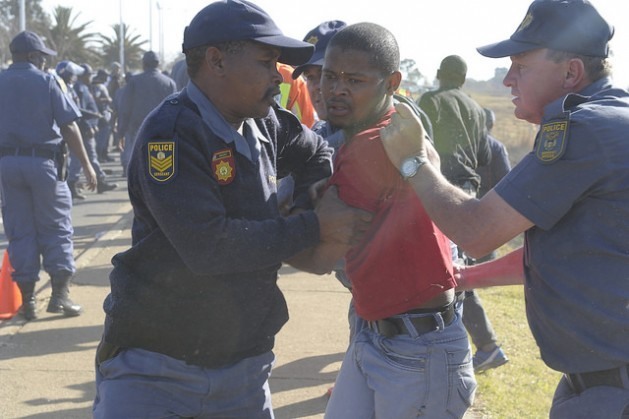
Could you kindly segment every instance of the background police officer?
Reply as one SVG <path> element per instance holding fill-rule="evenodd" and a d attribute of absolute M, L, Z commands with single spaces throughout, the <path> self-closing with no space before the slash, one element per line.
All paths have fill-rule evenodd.
<path fill-rule="evenodd" d="M 68 285 L 74 271 L 71 213 L 71 197 L 65 178 L 65 157 L 64 142 L 75 152 L 85 170 L 88 187 L 94 190 L 97 181 L 95 173 L 88 160 L 76 122 L 81 115 L 76 106 L 62 90 L 56 78 L 42 71 L 47 57 L 57 53 L 45 46 L 41 38 L 33 32 L 23 31 L 10 42 L 13 63 L 0 77 L 0 179 L 4 225 L 9 242 L 8 252 L 14 269 L 13 278 L 18 284 L 23 298 L 23 315 L 29 320 L 36 317 L 35 284 L 39 277 L 42 257 L 44 270 L 51 276 L 52 294 L 47 311 L 72 316 L 80 314 L 81 307 L 68 298 Z"/>

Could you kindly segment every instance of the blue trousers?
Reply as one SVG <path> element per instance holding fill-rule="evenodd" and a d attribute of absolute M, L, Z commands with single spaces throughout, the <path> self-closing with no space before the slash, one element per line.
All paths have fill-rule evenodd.
<path fill-rule="evenodd" d="M 57 181 L 57 169 L 53 160 L 35 157 L 4 156 L 0 160 L 0 179 L 3 217 L 5 233 L 9 242 L 8 250 L 11 262 L 14 269 L 13 278 L 15 282 L 34 282 L 38 280 L 42 262 L 45 271 L 52 274 L 62 271 L 75 272 L 73 250 L 71 213 L 72 205 L 70 192 L 66 181 Z"/>
<path fill-rule="evenodd" d="M 99 163 L 96 149 L 96 141 L 94 137 L 84 137 L 83 140 L 84 145 L 88 158 L 96 173 L 98 179 L 104 179 L 106 176 Z M 68 171 L 68 182 L 74 182 L 78 181 L 82 170 L 82 167 L 79 159 L 71 153 Z"/>
<path fill-rule="evenodd" d="M 93 407 L 93 419 L 141 418 L 213 418 L 274 419 L 268 382 L 275 356 L 271 351 L 255 357 L 244 359 L 235 364 L 220 369 L 210 369 L 192 365 L 165 355 L 140 349 L 127 349 L 96 367 L 96 396 Z"/>
<path fill-rule="evenodd" d="M 346 353 L 325 413 L 325 419 L 364 419 L 413 418 L 417 417 L 441 419 L 446 418 L 460 418 L 472 403 L 476 387 L 472 363 L 470 345 L 461 318 L 461 310 L 458 306 L 455 320 L 443 329 L 413 337 L 405 334 L 387 338 L 365 326 L 357 332 Z M 428 314 L 440 318 L 441 314 Z"/>
<path fill-rule="evenodd" d="M 549 418 L 552 419 L 625 419 L 629 418 L 629 378 L 625 375 L 623 379 L 626 388 L 620 388 L 605 386 L 599 386 L 588 389 L 579 394 L 575 393 L 570 386 L 566 378 L 562 377 L 555 392 Z"/>

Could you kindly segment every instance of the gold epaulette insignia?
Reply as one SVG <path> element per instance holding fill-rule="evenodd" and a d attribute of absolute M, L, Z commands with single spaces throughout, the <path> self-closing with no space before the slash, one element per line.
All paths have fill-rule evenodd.
<path fill-rule="evenodd" d="M 148 165 L 149 175 L 155 180 L 159 182 L 165 182 L 172 179 L 176 173 L 176 146 L 174 141 L 160 141 L 156 142 L 148 142 Z"/>

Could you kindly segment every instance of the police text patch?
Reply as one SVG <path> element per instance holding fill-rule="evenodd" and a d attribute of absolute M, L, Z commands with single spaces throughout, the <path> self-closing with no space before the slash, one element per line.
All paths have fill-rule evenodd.
<path fill-rule="evenodd" d="M 155 180 L 159 182 L 166 182 L 173 179 L 176 173 L 176 143 L 173 141 L 161 141 L 157 142 L 148 142 L 148 165 L 149 175 Z"/>
<path fill-rule="evenodd" d="M 567 143 L 568 121 L 561 121 L 553 122 L 542 125 L 540 129 L 540 137 L 537 143 L 535 152 L 538 159 L 543 163 L 551 163 L 559 159 L 565 152 Z"/>

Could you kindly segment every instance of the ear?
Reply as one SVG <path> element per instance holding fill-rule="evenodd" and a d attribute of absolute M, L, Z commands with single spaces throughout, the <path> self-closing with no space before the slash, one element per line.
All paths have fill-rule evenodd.
<path fill-rule="evenodd" d="M 387 92 L 392 95 L 396 91 L 397 91 L 401 83 L 402 75 L 400 71 L 395 71 L 389 75 L 386 80 L 386 84 Z"/>
<path fill-rule="evenodd" d="M 565 74 L 565 78 L 563 86 L 566 90 L 573 91 L 580 90 L 579 86 L 581 86 L 584 81 L 587 77 L 583 61 L 579 58 L 573 58 L 566 61 Z"/>
<path fill-rule="evenodd" d="M 214 46 L 211 46 L 206 49 L 205 54 L 205 61 L 211 71 L 215 72 L 224 73 L 224 56 L 223 52 Z"/>

